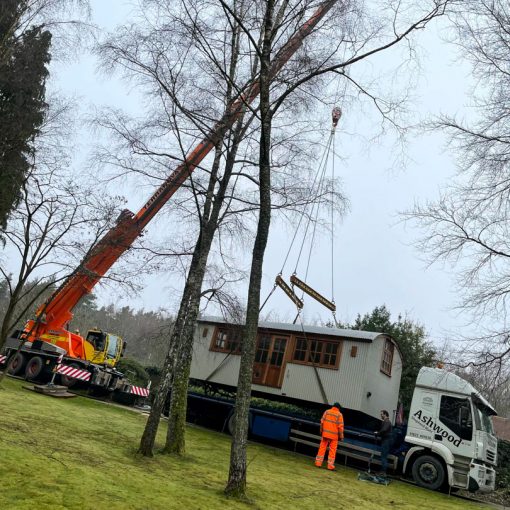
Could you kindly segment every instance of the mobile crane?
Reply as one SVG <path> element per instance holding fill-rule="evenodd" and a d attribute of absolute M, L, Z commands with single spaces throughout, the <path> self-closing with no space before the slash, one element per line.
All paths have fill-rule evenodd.
<path fill-rule="evenodd" d="M 115 225 L 87 254 L 78 267 L 36 312 L 34 320 L 29 320 L 23 331 L 7 339 L 0 362 L 7 365 L 10 373 L 18 374 L 24 372 L 28 379 L 37 380 L 56 368 L 61 374 L 63 384 L 69 385 L 76 380 L 82 380 L 94 388 L 101 388 L 111 391 L 130 392 L 130 384 L 115 367 L 125 349 L 125 344 L 118 336 L 98 330 L 89 331 L 85 338 L 68 330 L 68 326 L 73 317 L 73 309 L 86 294 L 90 293 L 96 284 L 140 235 L 149 222 L 166 203 L 210 152 L 259 94 L 260 84 L 258 77 L 248 83 L 227 108 L 223 116 L 181 164 L 176 167 L 156 191 L 136 214 L 124 209 L 119 216 Z M 326 0 L 320 4 L 313 14 L 275 55 L 269 70 L 269 78 L 273 80 L 311 32 L 338 0 Z"/>

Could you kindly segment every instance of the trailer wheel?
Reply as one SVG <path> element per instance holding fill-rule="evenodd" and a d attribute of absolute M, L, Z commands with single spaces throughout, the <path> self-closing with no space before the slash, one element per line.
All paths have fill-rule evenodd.
<path fill-rule="evenodd" d="M 435 457 L 426 455 L 418 458 L 413 464 L 412 471 L 414 481 L 420 486 L 432 490 L 437 490 L 441 488 L 445 481 L 445 470 L 442 463 Z"/>
<path fill-rule="evenodd" d="M 68 387 L 68 388 L 72 387 L 77 383 L 77 379 L 69 377 L 68 376 L 64 374 L 60 374 L 60 381 L 62 385 Z M 73 363 L 68 366 L 76 369 L 80 369 L 79 365 L 75 363 Z"/>
<path fill-rule="evenodd" d="M 231 414 L 227 419 L 227 428 L 229 435 L 233 435 L 235 424 L 234 413 L 233 409 Z M 251 434 L 252 430 L 253 419 L 253 415 L 252 411 L 249 411 L 248 422 L 248 433 Z"/>
<path fill-rule="evenodd" d="M 23 369 L 25 364 L 26 359 L 24 355 L 20 352 L 18 352 L 10 362 L 8 366 L 7 371 L 10 375 L 16 375 L 20 373 Z"/>
<path fill-rule="evenodd" d="M 41 357 L 35 356 L 30 359 L 27 364 L 25 370 L 25 378 L 30 381 L 37 380 L 43 372 L 44 368 L 44 363 Z"/>
<path fill-rule="evenodd" d="M 228 432 L 232 437 L 234 430 L 235 422 L 234 418 L 234 414 L 232 411 L 232 413 L 228 419 L 227 422 L 227 428 Z"/>

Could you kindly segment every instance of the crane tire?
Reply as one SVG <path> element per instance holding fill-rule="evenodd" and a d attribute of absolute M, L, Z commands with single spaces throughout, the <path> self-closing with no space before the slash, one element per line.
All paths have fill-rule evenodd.
<path fill-rule="evenodd" d="M 25 370 L 25 378 L 31 381 L 38 380 L 42 374 L 44 370 L 44 364 L 43 359 L 39 356 L 34 356 L 27 362 Z"/>
<path fill-rule="evenodd" d="M 74 386 L 78 381 L 77 379 L 69 377 L 63 374 L 60 374 L 60 381 L 62 385 L 67 387 L 69 388 Z M 80 369 L 81 367 L 77 364 L 72 362 L 69 366 L 76 369 Z"/>
<path fill-rule="evenodd" d="M 23 369 L 25 365 L 26 358 L 25 355 L 20 352 L 19 352 L 15 354 L 15 355 L 10 361 L 8 365 L 7 372 L 8 374 L 13 375 L 18 375 Z"/>

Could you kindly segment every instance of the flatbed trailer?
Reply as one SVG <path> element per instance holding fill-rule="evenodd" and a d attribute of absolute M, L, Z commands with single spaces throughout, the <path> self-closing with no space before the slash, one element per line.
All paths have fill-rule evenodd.
<path fill-rule="evenodd" d="M 249 416 L 249 434 L 251 438 L 281 447 L 297 451 L 303 451 L 311 455 L 315 455 L 321 441 L 320 428 L 320 421 L 315 419 L 290 413 L 286 413 L 265 409 L 255 406 L 251 406 Z M 234 399 L 207 395 L 191 391 L 188 395 L 188 406 L 187 421 L 198 424 L 224 432 L 231 433 L 233 429 L 233 413 L 235 403 Z M 381 446 L 376 442 L 374 431 L 365 430 L 345 425 L 344 441 L 338 443 L 337 459 L 345 464 L 356 462 L 368 465 L 381 466 L 380 456 Z M 391 470 L 396 471 L 403 451 L 397 448 L 388 457 L 388 465 Z M 404 437 L 398 430 L 397 437 Z"/>

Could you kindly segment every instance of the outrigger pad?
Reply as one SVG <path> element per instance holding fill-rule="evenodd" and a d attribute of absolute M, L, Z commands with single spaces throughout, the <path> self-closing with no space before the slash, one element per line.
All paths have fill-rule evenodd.
<path fill-rule="evenodd" d="M 23 386 L 23 389 L 34 391 L 41 394 L 57 398 L 72 398 L 77 396 L 76 394 L 68 392 L 66 386 L 48 384 L 46 385 Z"/>
<path fill-rule="evenodd" d="M 366 481 L 383 485 L 387 486 L 391 483 L 390 479 L 386 477 L 367 472 L 361 472 L 363 473 L 358 473 L 358 480 L 362 481 Z"/>

